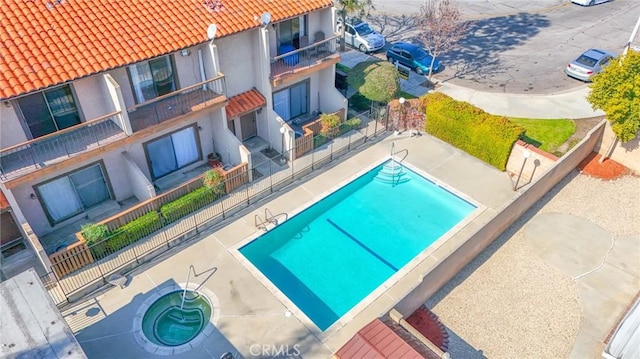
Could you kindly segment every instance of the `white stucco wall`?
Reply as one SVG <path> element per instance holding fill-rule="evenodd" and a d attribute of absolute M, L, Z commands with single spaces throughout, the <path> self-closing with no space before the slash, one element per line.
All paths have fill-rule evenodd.
<path fill-rule="evenodd" d="M 196 46 L 188 49 L 190 55 L 186 56 L 182 56 L 180 52 L 177 52 L 171 55 L 174 61 L 175 69 L 178 77 L 179 87 L 184 88 L 203 81 L 200 74 L 200 68 Z"/>
<path fill-rule="evenodd" d="M 230 97 L 249 90 L 255 86 L 255 78 L 253 60 L 257 55 L 260 48 L 255 45 L 256 30 L 251 30 L 214 40 L 218 48 L 218 52 L 220 67 L 220 71 L 226 76 L 227 96 Z"/>
<path fill-rule="evenodd" d="M 613 160 L 623 165 L 631 170 L 636 174 L 640 174 L 640 131 L 634 139 L 626 143 L 622 143 L 616 139 L 615 135 L 611 128 L 611 123 L 607 121 L 605 130 L 602 139 L 597 145 L 595 151 L 604 156 L 609 157 Z"/>
<path fill-rule="evenodd" d="M 17 113 L 16 112 L 18 109 L 13 102 L 2 102 L 0 105 L 0 147 L 4 148 L 12 146 L 22 142 L 27 141 L 27 137 L 21 124 Z M 7 104 L 11 105 L 8 107 L 5 105 Z"/>
<path fill-rule="evenodd" d="M 104 83 L 103 75 L 99 74 L 74 81 L 71 85 L 78 101 L 78 106 L 82 114 L 82 121 L 86 122 L 112 112 L 116 109 L 112 102 Z"/>
<path fill-rule="evenodd" d="M 109 185 L 115 200 L 122 200 L 132 196 L 133 192 L 126 174 L 126 169 L 121 158 L 121 149 L 104 153 L 100 159 L 95 158 L 78 164 L 72 168 L 68 168 L 61 172 L 39 178 L 11 189 L 13 195 L 25 218 L 29 223 L 37 236 L 41 236 L 70 223 L 82 217 L 82 214 L 58 224 L 53 228 L 48 221 L 41 203 L 38 199 L 30 199 L 31 194 L 36 194 L 35 187 L 42 183 L 65 174 L 73 172 L 78 169 L 97 162 L 101 159 L 103 162 L 106 175 L 105 179 Z"/>

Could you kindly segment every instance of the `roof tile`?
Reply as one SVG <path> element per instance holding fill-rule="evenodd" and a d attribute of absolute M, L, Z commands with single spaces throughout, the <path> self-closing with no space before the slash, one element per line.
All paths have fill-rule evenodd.
<path fill-rule="evenodd" d="M 297 15 L 332 6 L 332 0 L 220 0 L 223 6 L 216 11 L 208 10 L 201 0 L 131 0 L 115 2 L 111 0 L 67 0 L 58 5 L 47 7 L 48 0 L 17 1 L 13 0 L 0 0 L 0 10 L 4 18 L 0 33 L 0 92 L 0 100 L 14 97 L 39 89 L 172 52 L 207 41 L 207 27 L 213 23 L 218 26 L 217 37 L 223 37 L 261 25 L 253 18 L 264 12 L 270 12 L 274 23 Z M 44 69 L 45 71 L 35 70 L 36 78 L 31 80 L 26 79 L 27 69 Z M 96 48 L 102 56 L 95 56 Z"/>

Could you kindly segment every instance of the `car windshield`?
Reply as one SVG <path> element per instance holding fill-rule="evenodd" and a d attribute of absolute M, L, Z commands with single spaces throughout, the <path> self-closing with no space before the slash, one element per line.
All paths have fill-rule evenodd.
<path fill-rule="evenodd" d="M 597 60 L 583 54 L 583 55 L 580 56 L 575 62 L 583 66 L 591 68 L 592 67 L 594 67 L 597 62 Z"/>
<path fill-rule="evenodd" d="M 419 60 L 424 58 L 428 56 L 427 52 L 420 48 L 417 48 L 413 50 L 412 53 L 413 58 Z"/>
<path fill-rule="evenodd" d="M 374 32 L 372 28 L 367 24 L 365 23 L 364 23 L 357 25 L 355 28 L 359 35 L 364 36 L 370 34 Z"/>

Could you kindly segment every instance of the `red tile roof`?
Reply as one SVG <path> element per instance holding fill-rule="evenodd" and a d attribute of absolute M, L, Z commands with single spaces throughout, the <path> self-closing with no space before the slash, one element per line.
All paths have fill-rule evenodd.
<path fill-rule="evenodd" d="M 342 359 L 394 359 L 398 358 L 407 359 L 423 359 L 424 357 L 410 345 L 406 342 L 380 319 L 375 319 L 361 330 L 341 348 L 336 352 L 335 357 Z"/>
<path fill-rule="evenodd" d="M 266 98 L 255 88 L 248 91 L 229 98 L 228 104 L 226 106 L 226 111 L 227 119 L 231 119 L 245 114 L 256 109 L 266 106 Z"/>
<path fill-rule="evenodd" d="M 4 209 L 9 207 L 9 204 L 3 192 L 0 191 L 0 209 Z"/>
<path fill-rule="evenodd" d="M 263 12 L 270 12 L 272 22 L 277 22 L 297 15 L 332 6 L 332 0 L 0 0 L 0 11 L 2 18 L 0 29 L 0 100 L 9 98 L 121 66 L 169 53 L 207 41 L 207 27 L 213 23 L 217 25 L 217 38 L 260 26 L 258 19 Z"/>

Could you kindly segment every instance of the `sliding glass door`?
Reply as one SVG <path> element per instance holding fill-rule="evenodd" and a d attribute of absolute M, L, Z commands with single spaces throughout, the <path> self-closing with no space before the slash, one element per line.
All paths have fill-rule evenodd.
<path fill-rule="evenodd" d="M 188 127 L 152 142 L 146 143 L 146 150 L 152 173 L 153 178 L 156 179 L 166 175 L 197 161 L 201 158 L 195 133 L 195 127 Z"/>
<path fill-rule="evenodd" d="M 303 82 L 295 85 L 283 90 L 274 93 L 273 96 L 274 110 L 283 120 L 287 121 L 308 113 L 308 81 Z"/>
<path fill-rule="evenodd" d="M 74 216 L 109 199 L 110 195 L 102 169 L 101 164 L 96 164 L 56 179 L 36 187 L 41 201 L 47 213 L 50 221 L 54 224 Z"/>
<path fill-rule="evenodd" d="M 80 123 L 80 117 L 71 88 L 67 84 L 53 89 L 22 97 L 16 100 L 33 139 L 70 127 Z"/>
<path fill-rule="evenodd" d="M 162 57 L 129 66 L 129 72 L 137 103 L 142 103 L 163 95 L 168 94 L 177 90 L 177 86 L 173 69 L 171 58 L 167 56 Z"/>

